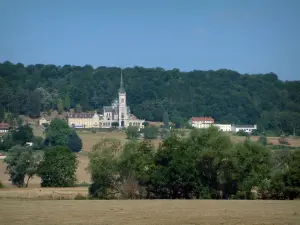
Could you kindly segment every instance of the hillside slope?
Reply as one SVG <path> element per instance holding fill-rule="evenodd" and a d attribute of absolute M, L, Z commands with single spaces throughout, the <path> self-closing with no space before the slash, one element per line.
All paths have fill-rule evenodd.
<path fill-rule="evenodd" d="M 161 121 L 165 109 L 169 114 L 172 121 L 178 121 L 195 116 L 211 116 L 219 123 L 258 124 L 261 129 L 279 132 L 293 133 L 295 127 L 296 133 L 300 134 L 300 81 L 280 81 L 275 74 L 242 75 L 234 71 L 229 70 L 180 72 L 178 69 L 168 70 L 157 68 L 148 69 L 140 67 L 127 68 L 123 71 L 125 87 L 128 95 L 127 99 L 133 113 L 139 117 L 152 121 Z M 119 85 L 120 73 L 120 68 L 102 67 L 94 68 L 88 65 L 83 67 L 66 65 L 62 67 L 53 65 L 31 65 L 26 67 L 21 64 L 13 64 L 9 62 L 0 63 L 0 113 L 2 108 L 13 113 L 35 116 L 39 116 L 39 112 L 57 108 L 59 98 L 59 105 L 67 108 L 81 105 L 83 111 L 99 109 L 104 105 L 110 104 L 116 96 Z"/>

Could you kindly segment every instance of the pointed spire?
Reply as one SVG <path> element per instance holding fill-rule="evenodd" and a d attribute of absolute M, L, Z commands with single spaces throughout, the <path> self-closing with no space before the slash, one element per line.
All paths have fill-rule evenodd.
<path fill-rule="evenodd" d="M 122 67 L 121 69 L 121 73 L 120 77 L 121 75 L 120 80 L 120 85 L 119 92 L 125 92 L 124 87 L 123 78 Z"/>

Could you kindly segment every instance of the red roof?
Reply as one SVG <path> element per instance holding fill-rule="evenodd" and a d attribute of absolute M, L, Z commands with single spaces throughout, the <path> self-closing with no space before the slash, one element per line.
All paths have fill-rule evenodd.
<path fill-rule="evenodd" d="M 0 123 L 0 129 L 8 129 L 9 128 L 9 124 L 7 123 Z"/>
<path fill-rule="evenodd" d="M 195 122 L 205 122 L 212 121 L 210 122 L 214 123 L 214 119 L 210 117 L 192 117 L 192 121 Z"/>

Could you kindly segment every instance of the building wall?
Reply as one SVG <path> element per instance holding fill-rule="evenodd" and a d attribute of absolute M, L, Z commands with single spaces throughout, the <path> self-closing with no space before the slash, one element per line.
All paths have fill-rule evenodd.
<path fill-rule="evenodd" d="M 230 124 L 214 124 L 214 126 L 218 127 L 221 131 L 228 132 L 232 131 L 232 125 Z"/>
<path fill-rule="evenodd" d="M 201 121 L 193 121 L 192 124 L 193 127 L 201 129 L 204 128 L 209 128 L 213 123 L 210 121 L 205 121 L 205 123 Z"/>

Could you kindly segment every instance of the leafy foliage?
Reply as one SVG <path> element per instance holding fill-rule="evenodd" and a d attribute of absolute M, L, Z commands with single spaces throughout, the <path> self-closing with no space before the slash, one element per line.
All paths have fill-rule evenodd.
<path fill-rule="evenodd" d="M 123 70 L 127 94 L 132 113 L 149 121 L 161 121 L 165 111 L 169 112 L 169 120 L 178 125 L 193 116 L 211 116 L 220 123 L 251 124 L 258 124 L 260 130 L 276 134 L 281 133 L 292 134 L 295 127 L 296 134 L 300 135 L 300 81 L 280 81 L 275 73 L 248 75 L 242 75 L 234 71 L 229 70 L 181 72 L 177 69 L 167 70 L 156 68 L 147 69 L 142 67 L 134 67 Z M 116 96 L 119 85 L 119 69 L 106 67 L 93 68 L 88 65 L 82 67 L 69 65 L 61 66 L 37 64 L 33 65 L 13 64 L 9 62 L 0 63 L 0 102 L 7 113 L 30 115 L 34 117 L 38 115 L 40 111 L 48 111 L 49 109 L 74 108 L 77 112 L 101 109 L 103 105 L 109 104 Z M 56 99 L 61 99 L 59 105 Z M 67 95 L 70 99 L 69 105 Z M 36 95 L 36 90 L 40 95 Z"/>
<path fill-rule="evenodd" d="M 128 126 L 126 130 L 125 131 L 127 138 L 128 139 L 132 140 L 137 139 L 140 137 L 140 133 L 138 129 L 138 127 L 134 126 Z"/>
<path fill-rule="evenodd" d="M 31 142 L 32 141 L 34 137 L 32 128 L 28 125 L 23 125 L 25 126 L 19 126 L 18 129 L 12 131 L 12 138 L 14 143 L 17 144 L 23 145 L 27 142 Z"/>
<path fill-rule="evenodd" d="M 299 187 L 300 167 L 300 151 L 295 151 L 290 155 L 286 149 L 280 153 L 276 151 L 272 152 L 265 146 L 247 139 L 243 143 L 233 144 L 228 135 L 214 127 L 206 129 L 194 129 L 187 137 L 171 131 L 168 136 L 158 148 L 154 149 L 150 142 L 146 141 L 141 142 L 131 141 L 122 146 L 119 141 L 112 139 L 104 139 L 94 146 L 93 152 L 89 155 L 90 159 L 89 170 L 92 175 L 92 183 L 89 190 L 92 197 L 104 199 L 121 198 L 179 199 L 192 199 L 196 198 L 205 199 L 225 199 L 229 198 L 240 199 L 252 199 L 256 198 L 267 199 L 292 199 L 300 197 Z"/>
<path fill-rule="evenodd" d="M 68 136 L 68 147 L 71 151 L 76 152 L 80 152 L 82 148 L 82 141 L 78 135 L 77 134 L 75 130 L 72 130 Z"/>
<path fill-rule="evenodd" d="M 36 174 L 37 170 L 40 160 L 40 156 L 36 154 L 35 155 L 30 147 L 15 146 L 9 150 L 7 156 L 4 160 L 4 161 L 7 165 L 6 169 L 8 172 L 13 185 L 17 185 L 19 187 L 28 186 L 28 183 L 31 178 Z M 25 185 L 25 177 L 27 174 L 27 181 Z"/>
<path fill-rule="evenodd" d="M 46 130 L 46 139 L 45 141 L 46 145 L 51 146 L 68 146 L 68 137 L 72 130 L 69 126 L 66 121 L 56 118 L 52 120 L 49 126 Z"/>
<path fill-rule="evenodd" d="M 49 149 L 45 150 L 43 159 L 40 163 L 38 170 L 38 174 L 41 178 L 42 181 L 41 184 L 42 187 L 74 187 L 76 180 L 76 171 L 78 163 L 76 155 L 70 151 L 67 147 L 60 146 L 56 146 Z"/>

